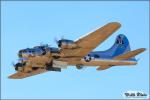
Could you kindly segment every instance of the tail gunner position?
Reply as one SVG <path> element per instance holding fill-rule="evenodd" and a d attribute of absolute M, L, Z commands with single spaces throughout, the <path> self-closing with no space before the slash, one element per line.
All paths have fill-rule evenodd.
<path fill-rule="evenodd" d="M 123 66 L 136 65 L 137 63 L 137 59 L 136 61 L 135 56 L 144 51 L 146 50 L 143 48 L 131 51 L 129 42 L 126 36 L 122 34 L 118 35 L 113 46 L 109 49 L 105 51 L 91 51 L 94 49 L 99 45 L 105 40 L 121 26 L 118 22 L 111 22 L 93 32 L 90 33 L 85 36 L 82 37 L 75 41 L 64 39 L 57 41 L 58 47 L 58 48 L 51 47 L 48 45 L 36 46 L 32 48 L 29 48 L 20 50 L 18 54 L 19 60 L 15 65 L 14 63 L 14 67 L 17 72 L 17 73 L 10 75 L 9 78 L 15 79 L 19 79 L 31 76 L 49 71 L 59 71 L 60 73 L 61 69 L 63 69 L 67 68 L 67 66 L 71 65 L 76 66 L 77 69 L 81 69 L 85 66 L 92 67 L 97 67 L 97 70 L 103 70 L 116 66 Z"/>

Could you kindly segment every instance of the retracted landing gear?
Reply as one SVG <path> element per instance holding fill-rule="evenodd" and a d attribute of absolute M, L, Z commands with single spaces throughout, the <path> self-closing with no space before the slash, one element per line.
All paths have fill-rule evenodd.
<path fill-rule="evenodd" d="M 79 70 L 83 68 L 83 65 L 76 65 L 76 68 Z"/>

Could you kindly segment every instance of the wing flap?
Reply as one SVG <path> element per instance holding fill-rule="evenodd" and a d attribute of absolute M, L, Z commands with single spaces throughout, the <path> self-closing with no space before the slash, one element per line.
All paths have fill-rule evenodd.
<path fill-rule="evenodd" d="M 101 66 L 96 69 L 96 70 L 101 71 L 99 70 L 104 70 L 109 68 L 113 66 L 104 65 L 106 66 Z"/>

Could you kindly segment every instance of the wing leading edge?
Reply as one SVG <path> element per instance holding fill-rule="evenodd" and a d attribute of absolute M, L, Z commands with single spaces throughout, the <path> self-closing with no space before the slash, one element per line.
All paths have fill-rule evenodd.
<path fill-rule="evenodd" d="M 74 42 L 78 45 L 78 48 L 69 50 L 70 49 L 65 49 L 61 51 L 63 52 L 61 52 L 64 56 L 65 57 L 74 56 L 82 58 L 83 57 L 88 54 L 88 53 L 94 49 L 105 40 L 113 33 L 119 28 L 120 28 L 121 24 L 117 22 L 111 22 L 113 23 L 109 23 L 93 32 L 81 38 Z"/>
<path fill-rule="evenodd" d="M 38 69 L 38 70 L 30 72 L 31 73 L 22 72 L 18 72 L 9 76 L 8 78 L 13 79 L 20 79 L 28 77 L 39 74 L 46 72 L 48 71 L 45 69 Z"/>

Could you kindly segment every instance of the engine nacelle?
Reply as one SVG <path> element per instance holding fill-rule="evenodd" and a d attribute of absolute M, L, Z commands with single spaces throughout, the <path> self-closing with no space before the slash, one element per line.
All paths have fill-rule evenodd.
<path fill-rule="evenodd" d="M 77 44 L 73 43 L 75 42 L 71 40 L 61 39 L 63 40 L 60 40 L 56 43 L 58 43 L 58 47 L 62 48 L 63 49 L 72 49 L 77 48 Z"/>
<path fill-rule="evenodd" d="M 33 56 L 39 56 L 44 55 L 48 52 L 50 51 L 49 48 L 50 47 L 42 46 L 35 46 L 37 47 L 31 48 L 23 49 L 19 51 L 18 55 L 21 59 L 22 57 L 27 58 Z"/>

